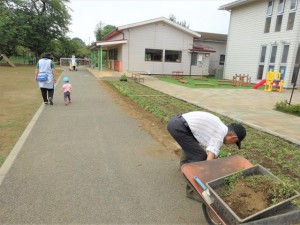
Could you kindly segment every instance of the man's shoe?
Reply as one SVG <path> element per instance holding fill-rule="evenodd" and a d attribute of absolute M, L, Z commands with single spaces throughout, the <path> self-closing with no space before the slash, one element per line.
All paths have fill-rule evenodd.
<path fill-rule="evenodd" d="M 50 106 L 51 105 L 53 105 L 53 102 L 52 97 L 49 97 Z"/>

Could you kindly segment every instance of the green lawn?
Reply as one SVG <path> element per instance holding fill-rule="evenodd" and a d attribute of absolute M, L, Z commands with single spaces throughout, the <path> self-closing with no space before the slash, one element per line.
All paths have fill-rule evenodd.
<path fill-rule="evenodd" d="M 169 76 L 157 76 L 158 78 L 159 79 L 166 82 L 172 83 L 183 86 L 191 88 L 209 88 L 236 89 L 252 89 L 254 84 L 250 84 L 249 86 L 235 86 L 231 85 L 231 80 L 221 80 L 214 78 L 209 78 L 203 77 L 203 80 L 199 79 L 195 79 L 195 77 L 191 77 L 187 76 L 182 79 L 189 82 L 187 84 L 178 81 Z M 260 86 L 259 89 L 264 89 L 264 86 Z M 200 85 L 196 85 L 200 83 L 202 84 Z"/>

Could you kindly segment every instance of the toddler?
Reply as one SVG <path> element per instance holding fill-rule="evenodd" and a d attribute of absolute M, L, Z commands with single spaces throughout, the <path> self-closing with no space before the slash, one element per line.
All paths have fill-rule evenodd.
<path fill-rule="evenodd" d="M 69 82 L 69 78 L 68 77 L 64 77 L 63 79 L 64 83 L 62 89 L 62 90 L 64 94 L 64 99 L 65 105 L 69 105 L 67 104 L 71 103 L 71 97 L 70 97 L 72 86 Z"/>

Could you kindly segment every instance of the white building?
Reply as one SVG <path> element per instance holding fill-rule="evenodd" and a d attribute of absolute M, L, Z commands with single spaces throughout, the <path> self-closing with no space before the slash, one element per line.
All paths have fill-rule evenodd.
<path fill-rule="evenodd" d="M 92 48 L 102 51 L 107 51 L 106 67 L 118 71 L 141 71 L 150 74 L 172 74 L 173 71 L 182 71 L 184 75 L 209 75 L 210 54 L 216 51 L 212 49 L 200 47 L 195 42 L 201 38 L 201 34 L 179 25 L 163 17 L 158 18 L 131 24 L 120 26 L 108 35 L 101 41 L 95 42 Z M 102 54 L 97 54 L 101 57 Z"/>
<path fill-rule="evenodd" d="M 231 14 L 228 38 L 227 41 L 226 58 L 224 72 L 224 79 L 231 79 L 234 74 L 249 74 L 253 82 L 257 82 L 265 78 L 267 72 L 276 70 L 281 72 L 284 76 L 284 87 L 291 87 L 298 76 L 300 61 L 300 10 L 298 4 L 298 0 L 238 0 L 220 7 L 221 10 L 228 10 Z M 299 86 L 300 79 L 296 82 Z"/>
<path fill-rule="evenodd" d="M 209 57 L 208 73 L 211 75 L 215 75 L 218 74 L 222 75 L 225 61 L 226 49 L 227 39 L 227 35 L 225 34 L 210 33 L 204 32 L 197 32 L 202 35 L 201 36 L 200 38 L 196 38 L 195 41 L 194 48 L 204 49 L 211 50 Z"/>

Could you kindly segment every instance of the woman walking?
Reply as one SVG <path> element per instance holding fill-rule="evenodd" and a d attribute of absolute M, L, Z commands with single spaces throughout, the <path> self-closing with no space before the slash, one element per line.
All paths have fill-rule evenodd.
<path fill-rule="evenodd" d="M 44 103 L 44 104 L 48 104 L 53 105 L 54 85 L 56 81 L 57 73 L 56 75 L 55 65 L 51 59 L 51 55 L 50 53 L 46 53 L 44 57 L 38 61 L 37 65 L 36 66 L 35 79 L 39 84 Z M 44 80 L 39 80 L 39 78 L 38 78 L 40 74 L 45 74 L 47 78 Z"/>

